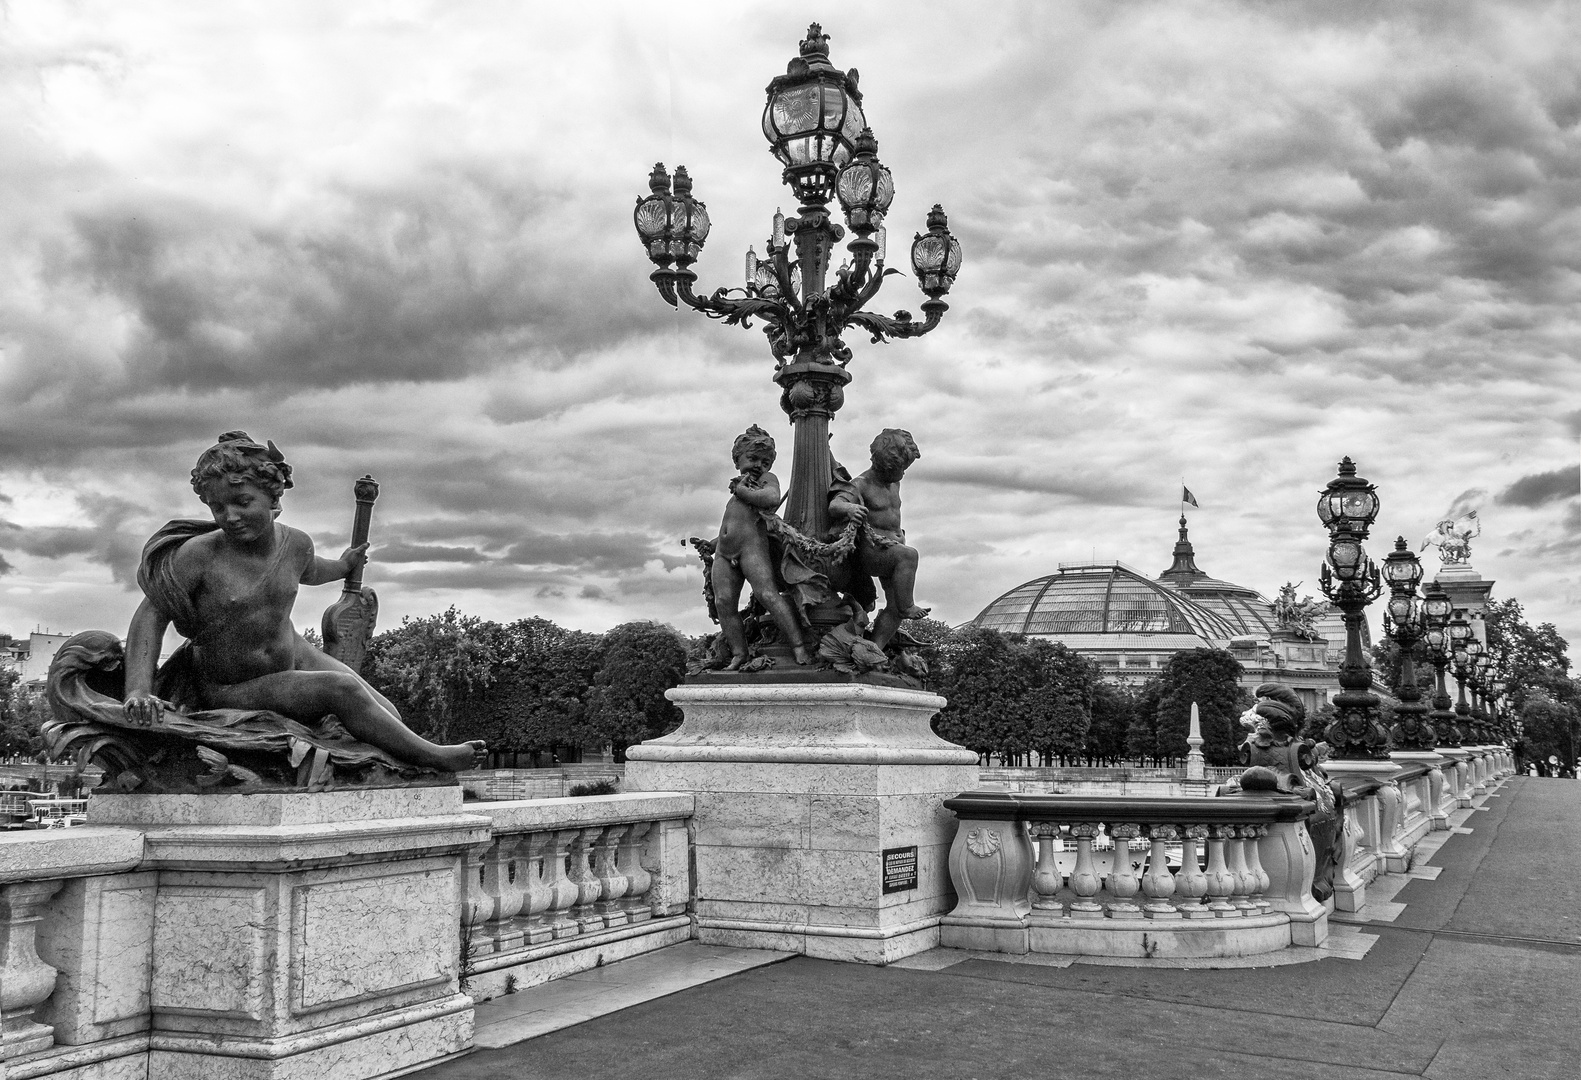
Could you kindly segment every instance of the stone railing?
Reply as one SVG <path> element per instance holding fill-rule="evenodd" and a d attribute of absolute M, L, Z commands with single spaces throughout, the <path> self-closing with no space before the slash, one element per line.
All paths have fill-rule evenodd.
<path fill-rule="evenodd" d="M 381 1075 L 448 1052 L 470 1040 L 472 1002 L 691 938 L 689 825 L 692 794 L 646 794 L 469 805 L 451 816 L 259 824 L 237 810 L 235 824 L 91 824 L 65 829 L 0 834 L 0 1076 L 8 1080 L 319 1074 L 341 1080 Z M 405 953 L 363 971 L 374 940 L 396 942 Z M 446 917 L 449 932 L 413 929 L 415 915 Z M 148 796 L 147 800 L 245 800 L 269 796 Z M 428 803 L 440 789 L 418 788 L 397 798 Z M 296 798 L 333 800 L 335 792 Z"/>
<path fill-rule="evenodd" d="M 467 892 L 463 910 L 467 993 L 482 1000 L 688 939 L 691 935 L 688 822 L 694 805 L 694 795 L 637 793 L 569 799 L 550 799 L 466 804 L 468 811 L 489 817 L 493 839 L 487 849 L 470 854 L 466 866 Z"/>
<path fill-rule="evenodd" d="M 1310 895 L 1316 861 L 1305 823 L 1315 804 L 1290 796 L 1168 797 L 1097 797 L 970 792 L 944 802 L 959 820 L 948 864 L 959 902 L 941 926 L 941 945 L 979 950 L 1152 957 L 1245 955 L 1320 943 L 1327 937 L 1327 910 Z"/>

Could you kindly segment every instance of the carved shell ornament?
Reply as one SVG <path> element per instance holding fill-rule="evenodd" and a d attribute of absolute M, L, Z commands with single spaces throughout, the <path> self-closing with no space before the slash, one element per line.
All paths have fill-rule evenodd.
<path fill-rule="evenodd" d="M 985 828 L 972 830 L 967 834 L 966 841 L 967 849 L 975 856 L 981 858 L 987 858 L 997 853 L 1001 846 L 1001 840 L 997 831 Z"/>

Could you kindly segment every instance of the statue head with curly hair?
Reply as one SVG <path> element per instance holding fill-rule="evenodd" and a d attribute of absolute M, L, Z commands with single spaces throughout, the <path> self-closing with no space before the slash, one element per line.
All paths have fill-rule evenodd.
<path fill-rule="evenodd" d="M 921 454 L 911 434 L 903 429 L 886 428 L 875 437 L 869 447 L 873 466 L 890 476 L 898 477 L 904 474 L 909 465 L 920 458 Z"/>
<path fill-rule="evenodd" d="M 268 494 L 276 508 L 283 492 L 293 486 L 290 466 L 271 440 L 262 445 L 255 442 L 243 431 L 230 431 L 221 435 L 217 443 L 202 453 L 191 473 L 191 487 L 201 498 L 211 484 L 222 481 L 230 485 L 254 484 Z"/>
<path fill-rule="evenodd" d="M 739 465 L 744 454 L 755 452 L 764 457 L 770 468 L 777 456 L 775 441 L 769 433 L 754 423 L 744 432 L 735 439 L 732 448 L 732 459 Z"/>

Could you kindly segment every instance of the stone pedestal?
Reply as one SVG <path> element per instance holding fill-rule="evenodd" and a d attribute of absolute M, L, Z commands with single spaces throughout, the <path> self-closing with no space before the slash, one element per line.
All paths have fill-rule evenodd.
<path fill-rule="evenodd" d="M 678 731 L 627 750 L 626 789 L 695 792 L 696 916 L 700 941 L 708 943 L 789 951 L 833 959 L 886 963 L 937 945 L 941 917 L 955 905 L 946 862 L 956 823 L 941 801 L 978 785 L 978 755 L 934 736 L 928 721 L 946 702 L 932 693 L 865 683 L 684 685 L 668 692 L 686 716 Z"/>
<path fill-rule="evenodd" d="M 462 855 L 490 838 L 487 819 L 462 814 L 460 788 L 438 786 L 241 795 L 95 795 L 90 804 L 91 823 L 134 827 L 144 834 L 143 871 L 153 871 L 148 1075 L 167 1080 L 355 1080 L 383 1076 L 460 1053 L 472 1044 L 473 1002 L 458 989 Z"/>

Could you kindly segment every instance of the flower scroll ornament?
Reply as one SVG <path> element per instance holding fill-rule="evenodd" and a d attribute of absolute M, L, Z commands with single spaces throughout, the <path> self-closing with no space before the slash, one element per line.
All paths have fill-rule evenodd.
<path fill-rule="evenodd" d="M 1001 838 L 997 831 L 985 828 L 971 830 L 966 836 L 966 845 L 971 854 L 979 858 L 985 858 L 990 857 L 998 853 L 1001 847 Z"/>

